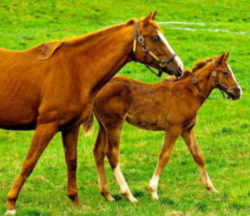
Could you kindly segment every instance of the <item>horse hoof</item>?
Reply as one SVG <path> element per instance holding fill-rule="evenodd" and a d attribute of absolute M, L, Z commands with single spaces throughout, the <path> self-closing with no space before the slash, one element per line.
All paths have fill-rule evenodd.
<path fill-rule="evenodd" d="M 16 214 L 16 210 L 15 209 L 13 210 L 7 210 L 5 213 L 5 215 L 15 215 Z"/>
<path fill-rule="evenodd" d="M 75 200 L 73 203 L 75 204 L 73 205 L 80 206 L 83 204 L 79 201 L 81 200 Z"/>
<path fill-rule="evenodd" d="M 154 200 L 158 200 L 159 199 L 158 195 L 157 190 L 155 190 L 151 185 L 149 188 L 151 194 L 151 198 Z"/>
<path fill-rule="evenodd" d="M 213 188 L 209 190 L 213 193 L 219 193 L 218 190 L 217 190 L 214 188 Z"/>
<path fill-rule="evenodd" d="M 217 191 L 216 188 L 212 187 L 207 187 L 207 190 L 213 193 L 218 193 L 218 189 Z"/>
<path fill-rule="evenodd" d="M 134 197 L 133 196 L 128 198 L 130 202 L 135 203 L 139 201 Z"/>
<path fill-rule="evenodd" d="M 110 195 L 105 197 L 107 201 L 112 202 L 114 202 L 116 200 Z"/>
<path fill-rule="evenodd" d="M 151 198 L 154 200 L 158 200 L 159 198 L 157 192 L 155 192 L 151 194 Z"/>

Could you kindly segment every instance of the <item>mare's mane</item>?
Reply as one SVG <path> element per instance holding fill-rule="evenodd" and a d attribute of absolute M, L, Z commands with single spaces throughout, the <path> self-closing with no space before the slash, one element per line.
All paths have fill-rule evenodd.
<path fill-rule="evenodd" d="M 124 27 L 124 26 L 128 26 L 135 23 L 136 20 L 134 19 L 132 19 L 128 21 L 128 22 L 111 26 L 105 28 L 94 32 L 88 33 L 83 35 L 70 38 L 65 40 L 64 43 L 64 44 L 69 45 L 76 45 L 83 42 L 87 42 L 88 40 L 92 40 L 93 38 L 102 36 L 108 33 L 111 33 L 116 31 Z"/>
<path fill-rule="evenodd" d="M 92 39 L 98 36 L 99 37 L 100 37 L 106 34 L 114 32 L 124 27 L 125 26 L 133 25 L 136 23 L 134 22 L 139 22 L 140 20 L 135 19 L 131 19 L 124 23 L 115 25 L 106 27 L 107 28 L 101 29 L 101 30 L 89 33 L 83 35 L 70 38 L 65 40 L 64 43 L 64 44 L 66 43 L 68 45 L 77 45 L 78 43 L 87 42 L 87 41 Z M 162 31 L 157 23 L 156 24 L 153 20 L 149 20 L 150 25 L 151 25 L 156 29 Z"/>

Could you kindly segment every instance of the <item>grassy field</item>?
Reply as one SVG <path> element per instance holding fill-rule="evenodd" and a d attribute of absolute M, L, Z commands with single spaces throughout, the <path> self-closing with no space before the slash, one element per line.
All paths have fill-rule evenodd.
<path fill-rule="evenodd" d="M 182 59 L 186 66 L 190 67 L 194 61 L 211 56 L 218 55 L 225 51 L 231 51 L 230 64 L 244 92 L 241 100 L 237 101 L 224 100 L 218 91 L 214 91 L 200 111 L 196 131 L 198 140 L 206 158 L 208 172 L 215 186 L 219 190 L 220 194 L 212 194 L 206 191 L 200 181 L 199 174 L 190 154 L 182 141 L 177 141 L 171 161 L 164 172 L 159 185 L 159 201 L 152 201 L 147 186 L 157 162 L 157 157 L 160 151 L 163 133 L 146 131 L 135 128 L 127 124 L 124 125 L 121 147 L 121 166 L 132 191 L 140 201 L 133 205 L 119 195 L 119 190 L 111 170 L 107 165 L 107 173 L 112 193 L 117 198 L 117 202 L 111 203 L 104 200 L 98 192 L 97 179 L 92 151 L 97 131 L 97 124 L 93 138 L 85 138 L 81 132 L 79 140 L 78 157 L 78 181 L 79 193 L 83 206 L 75 208 L 66 196 L 66 170 L 60 134 L 56 136 L 45 151 L 32 175 L 27 181 L 20 194 L 17 204 L 17 215 L 33 216 L 44 215 L 58 216 L 79 215 L 96 215 L 101 216 L 120 215 L 124 216 L 139 215 L 186 215 L 190 216 L 203 215 L 219 216 L 224 215 L 250 215 L 250 114 L 250 78 L 249 74 L 250 40 L 250 4 L 248 0 L 147 0 L 84 0 L 80 1 L 72 0 L 0 0 L 0 47 L 12 49 L 25 49 L 47 40 L 62 39 L 92 31 L 114 24 L 124 22 L 133 17 L 140 17 L 146 15 L 152 10 L 158 9 L 157 21 L 182 21 L 203 23 L 202 25 L 172 24 L 162 24 L 161 26 L 169 42 Z M 21 166 L 30 142 L 33 132 L 20 132 L 0 130 L 0 215 L 4 214 L 7 194 L 15 178 L 19 174 Z M 142 81 L 155 82 L 160 80 L 140 65 L 131 62 L 119 73 Z"/>

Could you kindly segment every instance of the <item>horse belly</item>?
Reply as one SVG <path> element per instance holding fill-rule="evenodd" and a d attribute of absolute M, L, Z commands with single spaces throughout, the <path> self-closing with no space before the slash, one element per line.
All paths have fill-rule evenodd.
<path fill-rule="evenodd" d="M 159 102 L 149 97 L 145 97 L 144 99 L 142 96 L 143 100 L 141 100 L 138 98 L 135 99 L 128 112 L 127 119 L 127 120 L 130 124 L 134 125 L 143 129 L 152 130 L 164 130 L 165 128 L 166 121 L 167 111 Z"/>
<path fill-rule="evenodd" d="M 7 129 L 13 129 L 18 130 L 18 129 L 22 130 L 29 129 L 34 129 L 36 124 L 36 119 L 38 114 L 37 110 L 30 106 L 26 104 L 19 102 L 15 101 L 9 101 L 6 103 L 0 99 L 0 128 Z"/>
<path fill-rule="evenodd" d="M 155 116 L 150 117 L 149 115 L 145 115 L 145 113 L 141 114 L 143 115 L 129 115 L 128 113 L 127 119 L 126 117 L 127 122 L 137 127 L 139 127 L 143 129 L 150 130 L 156 130 L 156 131 L 160 130 L 164 130 L 164 125 L 161 121 L 161 119 L 159 119 Z"/>

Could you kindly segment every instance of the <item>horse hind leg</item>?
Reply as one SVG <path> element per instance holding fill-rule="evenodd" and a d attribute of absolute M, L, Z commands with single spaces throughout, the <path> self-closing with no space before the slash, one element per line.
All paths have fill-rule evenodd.
<path fill-rule="evenodd" d="M 119 161 L 119 155 L 120 157 L 119 148 L 120 136 L 121 132 L 122 122 L 120 122 L 118 126 L 117 124 L 117 127 L 112 126 L 107 129 L 108 139 L 107 154 L 109 162 L 112 168 L 116 179 L 120 188 L 121 194 L 125 196 L 129 201 L 133 202 L 137 202 L 137 200 L 133 195 L 130 190 L 128 185 L 124 177 L 120 168 Z"/>
<path fill-rule="evenodd" d="M 107 138 L 103 127 L 100 122 L 99 125 L 99 129 L 98 134 L 93 151 L 96 165 L 97 170 L 98 180 L 99 190 L 106 200 L 110 201 L 114 201 L 115 200 L 110 193 L 108 188 L 107 181 L 106 177 L 104 164 L 105 150 L 105 146 L 107 142 Z"/>
<path fill-rule="evenodd" d="M 29 150 L 23 163 L 22 171 L 21 172 L 11 189 L 8 194 L 7 206 L 7 210 L 6 215 L 14 215 L 16 211 L 16 201 L 18 197 L 20 191 L 25 181 L 29 176 L 33 170 L 38 160 L 52 138 L 57 131 L 58 129 L 56 124 L 54 123 L 50 123 L 46 124 L 41 124 L 37 126 L 36 130 L 31 143 Z"/>

